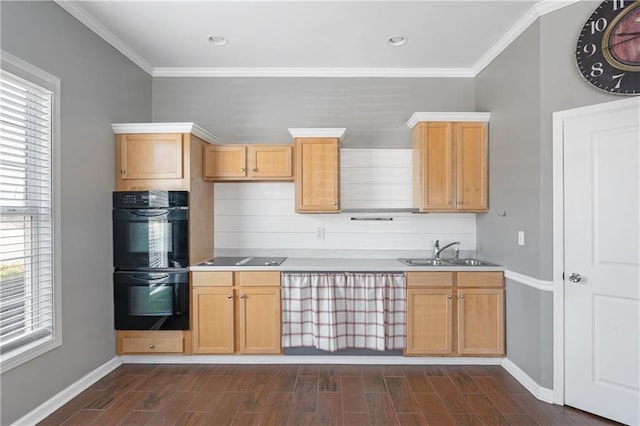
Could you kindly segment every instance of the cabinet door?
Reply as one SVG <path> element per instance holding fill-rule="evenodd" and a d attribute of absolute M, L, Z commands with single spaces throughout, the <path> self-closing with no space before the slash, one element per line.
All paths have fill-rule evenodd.
<path fill-rule="evenodd" d="M 452 289 L 409 288 L 407 292 L 407 343 L 405 351 L 405 355 L 451 354 L 452 350 Z"/>
<path fill-rule="evenodd" d="M 339 212 L 339 148 L 338 139 L 332 138 L 298 138 L 295 143 L 296 165 L 296 211 L 302 213 L 327 212 Z"/>
<path fill-rule="evenodd" d="M 422 157 L 422 166 L 423 180 L 422 209 L 443 211 L 455 209 L 455 181 L 453 140 L 452 123 L 444 122 L 430 122 L 423 124 Z"/>
<path fill-rule="evenodd" d="M 210 145 L 205 147 L 205 154 L 204 179 L 230 178 L 239 178 L 247 176 L 246 153 L 246 145 Z"/>
<path fill-rule="evenodd" d="M 183 165 L 183 149 L 182 134 L 124 134 L 117 137 L 116 150 L 117 168 L 116 172 L 122 180 L 136 179 L 140 180 L 151 179 L 182 179 L 184 174 Z"/>
<path fill-rule="evenodd" d="M 486 211 L 488 207 L 488 181 L 487 142 L 487 127 L 486 123 L 467 122 L 455 124 L 456 156 L 456 209 L 463 211 Z"/>
<path fill-rule="evenodd" d="M 233 290 L 229 288 L 205 287 L 194 287 L 192 293 L 193 297 L 192 306 L 192 323 L 193 353 L 234 353 L 234 311 Z"/>
<path fill-rule="evenodd" d="M 504 298 L 502 289 L 458 289 L 458 350 L 459 354 L 478 355 L 504 355 Z"/>
<path fill-rule="evenodd" d="M 239 290 L 240 301 L 239 306 L 239 338 L 240 352 L 248 354 L 281 354 L 281 311 L 280 288 L 270 287 L 244 287 Z"/>
<path fill-rule="evenodd" d="M 248 176 L 256 178 L 289 179 L 293 179 L 292 154 L 292 145 L 252 145 L 248 147 Z"/>

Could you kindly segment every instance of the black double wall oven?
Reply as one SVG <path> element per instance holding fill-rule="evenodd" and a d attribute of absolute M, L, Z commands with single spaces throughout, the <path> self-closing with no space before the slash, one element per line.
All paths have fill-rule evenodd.
<path fill-rule="evenodd" d="M 188 191 L 119 191 L 113 193 L 113 255 L 114 265 L 113 284 L 114 288 L 115 330 L 189 330 L 189 285 L 187 268 L 189 263 L 188 218 Z"/>

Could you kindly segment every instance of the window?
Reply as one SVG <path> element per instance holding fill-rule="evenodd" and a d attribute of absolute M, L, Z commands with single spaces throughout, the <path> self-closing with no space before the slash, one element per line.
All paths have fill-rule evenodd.
<path fill-rule="evenodd" d="M 59 103 L 54 101 L 59 81 L 2 51 L 2 66 L 0 70 L 0 368 L 5 371 L 60 344 L 59 315 L 58 269 L 55 260 L 56 221 L 54 192 L 54 110 Z"/>

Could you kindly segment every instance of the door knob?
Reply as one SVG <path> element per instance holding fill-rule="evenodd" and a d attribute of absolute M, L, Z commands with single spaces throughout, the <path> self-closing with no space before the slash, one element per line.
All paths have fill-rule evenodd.
<path fill-rule="evenodd" d="M 582 278 L 580 274 L 576 273 L 571 273 L 569 276 L 569 281 L 573 283 L 577 283 L 581 281 Z"/>

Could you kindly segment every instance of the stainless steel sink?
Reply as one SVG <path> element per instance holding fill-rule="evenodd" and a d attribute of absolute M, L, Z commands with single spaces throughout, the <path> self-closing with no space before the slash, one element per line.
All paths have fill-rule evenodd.
<path fill-rule="evenodd" d="M 398 258 L 397 260 L 407 265 L 412 266 L 498 266 L 488 262 L 472 258 L 454 259 L 417 258 Z"/>
<path fill-rule="evenodd" d="M 487 262 L 476 259 L 471 258 L 467 258 L 465 259 L 453 259 L 447 260 L 448 263 L 452 265 L 461 266 L 497 266 L 497 265 Z"/>

